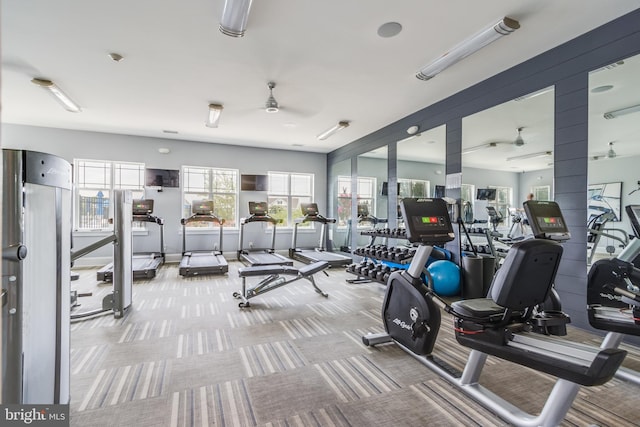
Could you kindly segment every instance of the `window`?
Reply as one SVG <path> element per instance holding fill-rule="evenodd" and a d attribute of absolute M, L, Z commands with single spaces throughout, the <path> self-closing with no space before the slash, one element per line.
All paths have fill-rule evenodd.
<path fill-rule="evenodd" d="M 76 188 L 76 210 L 74 226 L 76 230 L 105 230 L 113 228 L 109 223 L 109 205 L 111 193 L 114 189 L 131 189 L 133 198 L 142 198 L 144 194 L 144 173 L 145 165 L 141 163 L 131 163 L 75 159 L 74 165 Z"/>
<path fill-rule="evenodd" d="M 214 212 L 217 217 L 225 220 L 224 227 L 233 228 L 238 226 L 238 170 L 184 166 L 182 172 L 183 184 L 182 188 L 183 196 L 183 218 L 191 217 L 191 205 L 194 200 L 214 200 Z M 188 227 L 218 227 L 218 225 L 208 222 L 195 222 L 188 224 Z"/>
<path fill-rule="evenodd" d="M 337 181 L 338 194 L 337 213 L 338 218 L 336 223 L 337 227 L 347 227 L 349 220 L 351 217 L 351 176 L 338 176 Z"/>
<path fill-rule="evenodd" d="M 509 212 L 508 210 L 512 203 L 512 187 L 506 187 L 490 186 L 488 188 L 496 188 L 496 197 L 494 201 L 490 201 L 486 204 L 489 206 L 494 206 L 496 210 L 502 214 L 503 218 L 510 218 Z"/>
<path fill-rule="evenodd" d="M 474 213 L 475 189 L 475 185 L 471 184 L 461 184 L 461 215 L 462 219 L 465 223 L 472 224 L 475 218 Z"/>
<path fill-rule="evenodd" d="M 269 181 L 268 202 L 269 215 L 276 219 L 282 219 L 282 226 L 289 227 L 293 227 L 295 218 L 300 218 L 304 216 L 300 207 L 300 203 L 309 203 L 313 201 L 313 174 L 277 172 L 268 172 Z M 312 227 L 312 223 L 300 224 L 300 227 Z"/>
<path fill-rule="evenodd" d="M 543 186 L 534 186 L 531 191 L 534 195 L 534 199 L 537 200 L 542 201 L 546 201 L 551 200 L 550 187 L 549 185 L 545 185 Z"/>
<path fill-rule="evenodd" d="M 338 186 L 339 190 L 338 199 L 338 216 L 337 227 L 346 227 L 351 216 L 351 177 L 347 176 L 338 176 Z M 376 188 L 377 180 L 373 177 L 357 177 L 357 203 L 360 205 L 364 204 L 368 206 L 369 215 L 375 216 L 376 198 Z"/>
<path fill-rule="evenodd" d="M 405 179 L 398 179 L 399 186 L 400 190 L 398 196 L 400 201 L 404 197 L 426 198 L 430 197 L 430 181 L 425 180 Z"/>

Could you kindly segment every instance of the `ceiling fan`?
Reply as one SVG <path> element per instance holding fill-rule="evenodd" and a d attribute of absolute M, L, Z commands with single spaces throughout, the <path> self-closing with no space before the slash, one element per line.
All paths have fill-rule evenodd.
<path fill-rule="evenodd" d="M 612 159 L 618 157 L 618 156 L 617 152 L 613 149 L 614 142 L 609 142 L 608 144 L 609 150 L 605 153 L 601 153 L 595 154 L 590 157 L 591 160 L 610 159 Z"/>
<path fill-rule="evenodd" d="M 521 131 L 523 130 L 523 127 L 518 127 L 517 129 L 518 135 L 514 141 L 513 140 L 513 145 L 517 147 L 521 147 L 521 146 L 525 145 L 525 141 L 523 139 L 521 135 Z"/>
<path fill-rule="evenodd" d="M 276 86 L 275 82 L 270 82 L 269 81 L 268 86 L 270 93 L 268 98 L 265 104 L 265 111 L 268 113 L 277 113 L 280 109 L 278 103 L 273 94 L 273 90 Z"/>

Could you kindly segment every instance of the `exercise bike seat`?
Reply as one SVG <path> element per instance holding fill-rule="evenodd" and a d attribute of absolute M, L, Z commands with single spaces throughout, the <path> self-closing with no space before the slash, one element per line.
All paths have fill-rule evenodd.
<path fill-rule="evenodd" d="M 575 361 L 554 353 L 536 351 L 537 346 L 543 342 L 540 337 L 526 335 L 525 323 L 530 320 L 534 307 L 545 301 L 551 291 L 560 262 L 563 250 L 561 244 L 548 240 L 531 239 L 516 243 L 511 248 L 502 266 L 496 274 L 489 290 L 490 299 L 471 300 L 461 301 L 452 305 L 453 310 L 452 314 L 456 317 L 456 340 L 462 345 L 489 355 L 493 355 L 578 384 L 590 386 L 603 384 L 612 377 L 626 355 L 626 351 L 615 349 L 601 350 L 591 361 Z M 502 321 L 492 324 L 488 321 L 464 318 L 463 313 L 488 314 L 497 317 L 489 301 L 493 301 L 496 307 L 504 307 L 504 317 Z M 534 341 L 531 345 L 522 343 Z M 569 317 L 563 314 L 567 321 Z"/>
<path fill-rule="evenodd" d="M 479 320 L 485 319 L 489 322 L 498 317 L 501 319 L 505 311 L 505 308 L 498 305 L 490 298 L 479 298 L 473 299 L 452 302 L 451 306 L 456 314 L 462 316 L 475 318 Z"/>

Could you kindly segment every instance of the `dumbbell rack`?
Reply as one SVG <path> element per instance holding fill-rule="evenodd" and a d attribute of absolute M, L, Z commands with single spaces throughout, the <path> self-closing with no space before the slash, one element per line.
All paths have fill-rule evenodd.
<path fill-rule="evenodd" d="M 495 233 L 488 228 L 474 227 L 470 227 L 468 233 L 470 237 L 482 237 L 486 239 L 487 243 L 483 245 L 477 245 L 472 242 L 467 240 L 462 247 L 463 252 L 470 253 L 474 252 L 470 245 L 475 245 L 476 252 L 480 255 L 492 255 L 497 259 L 506 257 L 506 251 L 499 249 L 493 244 L 493 240 L 497 237 Z"/>
<path fill-rule="evenodd" d="M 406 230 L 401 228 L 393 229 L 379 229 L 362 231 L 360 235 L 367 235 L 371 237 L 369 245 L 355 249 L 353 253 L 363 257 L 361 262 L 352 264 L 346 267 L 346 271 L 357 276 L 355 279 L 347 279 L 347 283 L 365 283 L 374 281 L 385 284 L 390 274 L 395 271 L 400 269 L 404 266 L 409 264 L 415 253 L 415 248 L 400 246 L 390 247 L 386 244 L 375 244 L 376 239 L 380 238 L 384 238 L 386 243 L 390 239 L 406 239 Z"/>

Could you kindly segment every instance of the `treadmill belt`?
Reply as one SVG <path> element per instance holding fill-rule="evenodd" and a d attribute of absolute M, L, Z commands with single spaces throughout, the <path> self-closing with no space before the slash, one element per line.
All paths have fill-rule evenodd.
<path fill-rule="evenodd" d="M 179 274 L 182 276 L 193 276 L 205 274 L 224 274 L 228 272 L 228 264 L 223 255 L 212 252 L 188 252 L 183 257 L 179 267 Z"/>
<path fill-rule="evenodd" d="M 282 265 L 293 266 L 293 261 L 278 254 L 265 252 L 251 252 L 247 253 L 243 253 L 241 258 L 252 266 Z"/>
<path fill-rule="evenodd" d="M 346 266 L 352 264 L 353 262 L 352 258 L 347 256 L 331 252 L 311 250 L 297 250 L 293 256 L 301 261 L 309 264 L 320 261 L 325 261 L 332 267 Z"/>

